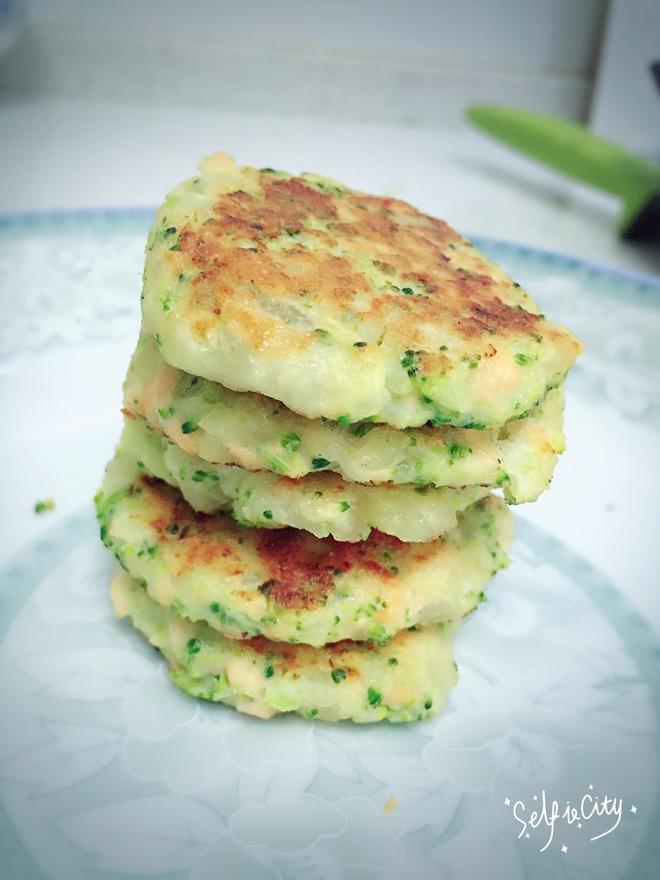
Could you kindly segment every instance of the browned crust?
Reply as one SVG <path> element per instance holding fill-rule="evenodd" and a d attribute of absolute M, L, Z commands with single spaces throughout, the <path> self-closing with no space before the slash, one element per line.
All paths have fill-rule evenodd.
<path fill-rule="evenodd" d="M 305 663 L 309 663 L 310 651 L 309 646 L 291 644 L 283 642 L 274 642 L 260 635 L 241 640 L 242 649 L 246 648 L 261 656 L 265 656 L 271 661 L 276 664 L 279 672 L 292 672 Z M 360 675 L 359 671 L 354 667 L 343 663 L 346 654 L 357 651 L 373 651 L 377 645 L 371 641 L 358 642 L 350 639 L 345 639 L 337 642 L 326 644 L 323 649 L 323 654 L 331 654 L 327 658 L 328 673 L 331 673 L 333 668 L 342 668 L 350 678 L 354 678 Z"/>
<path fill-rule="evenodd" d="M 194 511 L 178 494 L 174 489 L 156 478 L 144 476 L 141 479 L 142 490 L 148 494 L 151 511 L 151 518 L 148 524 L 156 531 L 158 541 L 162 543 L 177 541 L 179 567 L 176 573 L 180 575 L 196 565 L 212 565 L 216 560 L 238 557 L 233 542 L 233 536 L 228 537 L 218 532 L 220 521 L 226 533 L 229 521 L 224 518 Z"/>
<path fill-rule="evenodd" d="M 263 656 L 276 665 L 278 672 L 283 673 L 294 673 L 303 665 L 308 665 L 310 658 L 310 646 L 292 644 L 272 641 L 261 635 L 241 640 L 241 648 L 251 650 L 256 654 Z M 362 651 L 371 651 L 377 646 L 372 642 L 358 642 L 347 639 L 325 645 L 323 649 L 323 655 L 330 654 L 327 658 L 328 675 L 335 668 L 342 668 L 350 678 L 361 676 L 359 672 L 355 667 L 343 664 L 342 661 L 346 654 L 357 650 Z"/>
<path fill-rule="evenodd" d="M 335 580 L 355 568 L 367 571 L 384 580 L 392 580 L 396 574 L 383 562 L 382 553 L 389 547 L 394 547 L 399 539 L 373 532 L 367 540 L 355 543 L 338 542 L 332 538 L 319 539 L 291 528 L 264 532 L 258 543 L 258 552 L 270 577 L 260 589 L 273 601 L 285 608 L 309 609 L 322 603 L 335 584 Z"/>
<path fill-rule="evenodd" d="M 259 176 L 260 190 L 255 194 L 239 190 L 218 196 L 212 217 L 199 228 L 184 227 L 180 232 L 178 253 L 169 255 L 181 271 L 192 266 L 197 270 L 188 304 L 190 323 L 201 338 L 211 332 L 218 315 L 240 328 L 247 341 L 256 348 L 267 342 L 280 323 L 258 308 L 258 300 L 309 297 L 316 302 L 336 305 L 337 310 L 353 311 L 356 296 L 369 292 L 369 304 L 355 309 L 355 313 L 374 320 L 407 347 L 420 338 L 419 326 L 441 325 L 468 339 L 497 334 L 537 334 L 544 317 L 524 309 L 525 295 L 443 221 L 424 214 L 403 201 L 346 190 L 330 195 L 303 178 L 274 179 L 264 172 Z M 393 282 L 377 289 L 350 256 L 357 252 L 371 255 L 375 266 Z M 269 240 L 289 235 L 291 241 L 283 249 L 269 250 Z M 302 246 L 295 238 L 302 232 L 316 240 L 315 250 Z M 300 345 L 310 344 L 303 334 Z M 564 335 L 551 329 L 552 337 Z"/>

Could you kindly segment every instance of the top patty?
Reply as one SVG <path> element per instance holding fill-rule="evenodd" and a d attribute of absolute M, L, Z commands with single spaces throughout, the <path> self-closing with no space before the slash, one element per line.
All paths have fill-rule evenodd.
<path fill-rule="evenodd" d="M 496 427 L 529 409 L 562 382 L 581 347 L 570 333 L 541 316 L 527 293 L 443 221 L 424 214 L 400 200 L 359 193 L 326 178 L 239 167 L 221 153 L 202 162 L 199 175 L 174 189 L 158 212 L 148 243 L 143 296 L 144 328 L 155 335 L 167 363 L 241 391 L 258 391 L 306 416 L 354 421 L 370 418 L 400 427 L 448 424 L 472 428 Z"/>

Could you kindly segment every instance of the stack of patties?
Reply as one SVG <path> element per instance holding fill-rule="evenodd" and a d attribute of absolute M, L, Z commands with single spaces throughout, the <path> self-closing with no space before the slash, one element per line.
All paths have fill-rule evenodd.
<path fill-rule="evenodd" d="M 142 300 L 143 330 L 125 382 L 125 430 L 96 502 L 103 540 L 123 566 L 112 586 L 113 604 L 167 657 L 174 682 L 187 692 L 265 717 L 290 710 L 309 718 L 406 721 L 420 719 L 441 709 L 457 676 L 450 643 L 456 624 L 484 598 L 484 586 L 505 563 L 513 529 L 506 504 L 534 500 L 548 484 L 562 444 L 562 383 L 580 348 L 569 332 L 547 321 L 524 291 L 449 226 L 395 199 L 364 195 L 321 176 L 239 167 L 222 154 L 203 161 L 199 174 L 169 194 L 149 235 Z"/>

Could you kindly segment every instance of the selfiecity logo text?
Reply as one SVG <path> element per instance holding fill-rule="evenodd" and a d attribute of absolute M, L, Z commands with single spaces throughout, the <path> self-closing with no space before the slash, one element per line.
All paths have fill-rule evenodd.
<path fill-rule="evenodd" d="M 631 804 L 629 808 L 624 804 L 623 798 L 606 795 L 597 795 L 594 791 L 594 787 L 591 783 L 584 794 L 574 803 L 568 800 L 560 802 L 550 796 L 543 788 L 539 795 L 533 794 L 530 807 L 521 799 L 513 801 L 507 796 L 504 800 L 504 806 L 510 809 L 513 817 L 519 827 L 518 838 L 531 839 L 530 831 L 535 831 L 540 828 L 545 832 L 539 852 L 544 852 L 554 841 L 561 828 L 575 825 L 577 829 L 591 828 L 590 842 L 594 842 L 614 832 L 621 822 L 624 811 L 628 812 L 634 816 L 637 812 L 637 805 Z M 562 841 L 561 852 L 567 855 L 568 847 Z"/>

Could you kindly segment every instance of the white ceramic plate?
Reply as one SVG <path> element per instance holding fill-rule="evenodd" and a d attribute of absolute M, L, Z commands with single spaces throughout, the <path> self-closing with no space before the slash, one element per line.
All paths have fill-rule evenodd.
<path fill-rule="evenodd" d="M 136 211 L 0 218 L 0 387 L 3 403 L 0 610 L 0 870 L 6 878 L 191 878 L 197 880 L 280 878 L 476 878 L 638 878 L 658 876 L 660 674 L 657 517 L 660 423 L 660 282 L 591 266 L 565 257 L 496 242 L 477 242 L 528 287 L 553 318 L 565 322 L 586 341 L 587 352 L 569 381 L 567 420 L 569 446 L 550 494 L 520 511 L 512 565 L 491 586 L 488 602 L 465 624 L 455 643 L 461 678 L 445 714 L 419 725 L 363 727 L 315 724 L 288 717 L 264 722 L 187 699 L 167 682 L 161 660 L 125 623 L 113 620 L 106 596 L 112 561 L 99 543 L 90 500 L 119 431 L 120 385 L 137 332 L 142 249 L 150 213 Z M 554 800 L 561 814 L 568 800 L 580 815 L 529 824 L 532 811 Z M 47 495 L 55 499 L 56 511 L 36 516 L 32 504 Z"/>

